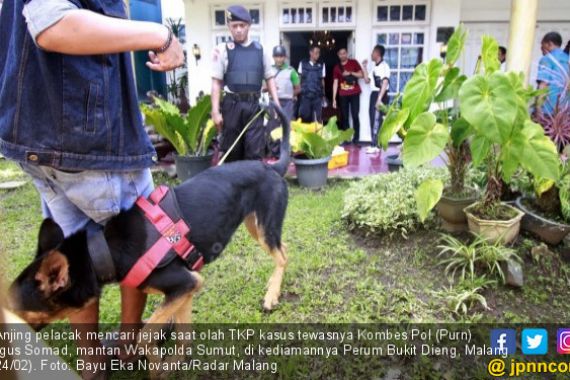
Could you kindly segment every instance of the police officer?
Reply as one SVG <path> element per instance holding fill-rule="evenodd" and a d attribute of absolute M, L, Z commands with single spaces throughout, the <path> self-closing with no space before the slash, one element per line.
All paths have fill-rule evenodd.
<path fill-rule="evenodd" d="M 326 73 L 324 64 L 319 62 L 320 54 L 320 48 L 317 46 L 312 46 L 309 51 L 310 55 L 310 59 L 301 61 L 298 71 L 301 76 L 301 97 L 299 107 L 299 115 L 305 122 L 322 121 L 322 99 L 324 95 L 324 80 Z"/>
<path fill-rule="evenodd" d="M 297 71 L 286 62 L 287 55 L 286 50 L 283 46 L 280 45 L 273 48 L 274 69 L 276 72 L 275 79 L 278 97 L 282 108 L 285 114 L 291 119 L 293 118 L 294 104 L 297 95 L 301 92 L 300 79 Z"/>
<path fill-rule="evenodd" d="M 275 73 L 269 56 L 264 54 L 263 47 L 257 42 L 251 40 L 248 35 L 251 22 L 250 12 L 242 6 L 235 5 L 228 8 L 226 13 L 228 26 L 232 36 L 233 41 L 218 45 L 213 52 L 212 92 L 212 117 L 216 126 L 221 132 L 221 150 L 227 152 L 234 143 L 244 128 L 260 110 L 259 101 L 263 80 L 266 80 L 268 90 L 275 103 L 279 104 L 274 77 Z M 266 139 L 262 116 L 258 116 L 238 142 L 226 159 L 227 162 L 245 159 L 262 159 L 265 153 Z M 221 89 L 224 88 L 225 94 L 220 108 Z"/>

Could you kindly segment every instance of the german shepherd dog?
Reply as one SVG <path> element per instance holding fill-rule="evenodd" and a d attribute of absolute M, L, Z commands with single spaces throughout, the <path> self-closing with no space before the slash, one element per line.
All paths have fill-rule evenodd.
<path fill-rule="evenodd" d="M 286 182 L 283 177 L 287 170 L 290 157 L 289 139 L 290 129 L 289 121 L 280 108 L 275 106 L 275 110 L 281 120 L 283 131 L 279 160 L 272 165 L 257 161 L 238 161 L 211 168 L 173 188 L 183 218 L 191 228 L 189 240 L 202 254 L 206 264 L 216 259 L 228 243 L 238 227 L 243 221 L 251 235 L 272 258 L 275 264 L 263 302 L 263 309 L 270 312 L 278 303 L 282 281 L 287 263 L 287 257 L 285 247 L 281 240 L 282 228 L 288 201 L 288 191 Z M 65 239 L 60 227 L 52 220 L 46 219 L 40 227 L 36 257 L 15 280 L 9 290 L 9 307 L 33 327 L 38 329 L 55 320 L 62 319 L 78 311 L 99 298 L 104 284 L 98 280 L 88 252 L 86 231 L 79 231 Z M 204 279 L 196 272 L 190 270 L 182 260 L 175 259 L 165 266 L 155 269 L 139 287 L 143 292 L 164 294 L 165 298 L 163 303 L 148 320 L 147 325 L 163 325 L 172 320 L 179 324 L 190 324 L 193 295 L 201 288 Z M 109 220 L 103 230 L 117 273 L 117 280 L 121 281 L 145 251 L 145 241 L 144 214 L 138 207 L 134 206 Z"/>

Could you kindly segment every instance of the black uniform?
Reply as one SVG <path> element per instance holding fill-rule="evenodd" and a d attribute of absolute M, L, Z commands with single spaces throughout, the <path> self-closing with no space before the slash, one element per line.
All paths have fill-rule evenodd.
<path fill-rule="evenodd" d="M 264 74 L 263 49 L 261 45 L 254 41 L 248 46 L 243 46 L 239 44 L 230 42 L 226 46 L 228 57 L 228 66 L 224 76 L 224 83 L 231 92 L 224 95 L 221 107 L 221 112 L 224 120 L 223 124 L 221 142 L 221 150 L 227 152 L 244 128 L 249 122 L 260 110 L 259 100 Z M 264 118 L 261 114 L 254 121 L 226 159 L 227 162 L 245 159 L 262 159 L 265 153 L 265 132 L 263 122 Z"/>

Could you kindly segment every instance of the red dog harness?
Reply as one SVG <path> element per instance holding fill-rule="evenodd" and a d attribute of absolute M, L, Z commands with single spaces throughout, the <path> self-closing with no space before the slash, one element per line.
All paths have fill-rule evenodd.
<path fill-rule="evenodd" d="M 187 239 L 190 229 L 180 215 L 174 193 L 169 191 L 169 187 L 161 186 L 153 191 L 148 200 L 142 196 L 137 199 L 136 204 L 141 210 L 159 234 L 158 240 L 141 256 L 122 281 L 121 284 L 130 287 L 139 287 L 143 282 L 159 265 L 172 250 L 182 259 L 186 262 L 189 268 L 193 271 L 199 271 L 202 267 L 204 263 L 203 256 L 197 251 L 192 243 Z M 160 203 L 169 205 L 170 213 L 175 220 L 173 221 L 167 212 L 166 213 Z"/>

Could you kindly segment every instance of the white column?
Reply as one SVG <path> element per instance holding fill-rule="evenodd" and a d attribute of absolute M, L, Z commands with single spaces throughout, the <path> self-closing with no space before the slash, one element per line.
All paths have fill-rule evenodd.
<path fill-rule="evenodd" d="M 523 72 L 527 80 L 529 75 L 532 57 L 532 51 L 537 20 L 538 0 L 512 0 L 508 53 L 507 58 L 507 67 L 509 71 Z"/>

